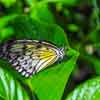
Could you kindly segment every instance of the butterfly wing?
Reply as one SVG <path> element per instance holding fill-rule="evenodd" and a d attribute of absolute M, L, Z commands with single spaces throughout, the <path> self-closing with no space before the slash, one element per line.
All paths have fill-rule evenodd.
<path fill-rule="evenodd" d="M 22 75 L 27 77 L 37 72 L 38 72 L 43 69 L 57 61 L 59 57 L 58 57 L 56 53 L 56 49 L 55 49 L 52 47 L 44 44 L 44 43 L 35 42 L 31 41 L 33 42 L 25 41 L 27 42 L 23 41 L 25 42 L 21 41 L 18 41 L 14 43 L 9 46 L 7 55 L 9 62 L 13 65 L 16 70 L 22 74 Z"/>
<path fill-rule="evenodd" d="M 58 60 L 58 57 L 55 52 L 53 51 L 52 50 L 50 51 L 48 50 L 48 51 L 42 51 L 42 53 L 41 52 L 39 52 L 39 55 L 40 57 L 39 57 L 40 60 L 36 66 L 35 68 L 37 73 L 38 72 L 42 70 L 48 66 L 52 64 Z M 51 51 L 52 51 L 52 52 Z"/>

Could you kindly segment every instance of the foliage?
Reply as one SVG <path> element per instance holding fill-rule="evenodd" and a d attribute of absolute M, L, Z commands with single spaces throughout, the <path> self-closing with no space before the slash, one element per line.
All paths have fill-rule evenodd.
<path fill-rule="evenodd" d="M 0 0 L 0 44 L 12 39 L 33 39 L 48 41 L 57 45 L 57 47 L 61 47 L 65 46 L 67 48 L 65 52 L 67 58 L 58 63 L 56 63 L 44 70 L 33 76 L 29 78 L 25 78 L 15 71 L 9 63 L 1 58 L 0 59 L 0 100 L 81 100 L 88 100 L 94 100 L 98 100 L 100 94 L 99 90 L 100 86 L 100 77 L 96 77 L 100 75 L 100 36 L 99 32 L 100 30 L 99 26 L 100 24 L 99 13 L 100 13 L 98 4 L 99 2 L 95 0 L 82 1 L 78 0 Z M 74 90 L 75 87 L 89 78 L 90 80 L 79 86 Z M 91 80 L 90 77 L 95 77 Z M 93 96 L 90 99 L 89 96 Z M 87 91 L 92 91 L 88 93 Z"/>
<path fill-rule="evenodd" d="M 76 88 L 66 99 L 67 100 L 99 100 L 100 92 L 99 87 L 100 89 L 100 77 L 96 77 L 95 79 L 88 80 L 88 81 L 81 85 Z"/>

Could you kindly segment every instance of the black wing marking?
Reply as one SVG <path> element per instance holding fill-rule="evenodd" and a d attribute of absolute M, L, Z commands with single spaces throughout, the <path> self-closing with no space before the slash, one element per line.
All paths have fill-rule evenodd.
<path fill-rule="evenodd" d="M 35 70 L 35 66 L 36 66 L 39 61 L 40 60 L 34 59 L 33 59 L 29 56 L 22 56 L 18 57 L 10 62 L 12 63 L 12 67 L 13 65 L 15 69 L 24 76 L 27 77 L 29 76 L 35 73 L 35 71 L 34 72 L 34 73 L 33 72 L 33 70 Z"/>

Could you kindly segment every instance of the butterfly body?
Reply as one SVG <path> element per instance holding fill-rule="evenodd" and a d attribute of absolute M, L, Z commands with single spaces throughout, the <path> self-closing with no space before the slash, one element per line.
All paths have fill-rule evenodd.
<path fill-rule="evenodd" d="M 59 58 L 63 58 L 64 54 L 64 50 L 62 49 L 57 48 L 56 46 L 47 42 L 41 41 L 43 42 L 41 42 L 37 40 L 15 40 L 17 41 L 10 42 L 5 44 L 2 48 L 2 57 L 7 59 L 17 71 L 21 73 L 23 76 L 27 77 L 31 76 L 31 75 L 36 73 L 49 66 L 56 62 Z"/>

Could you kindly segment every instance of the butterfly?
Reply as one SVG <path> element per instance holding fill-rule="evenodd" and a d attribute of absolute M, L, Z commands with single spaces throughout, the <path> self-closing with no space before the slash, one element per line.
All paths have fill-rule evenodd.
<path fill-rule="evenodd" d="M 64 59 L 63 58 L 65 54 L 64 53 L 64 48 L 59 48 L 57 47 L 53 44 L 48 42 L 35 40 L 15 40 L 11 42 L 9 42 L 4 44 L 0 50 L 0 56 L 8 60 L 17 71 L 22 75 L 26 77 L 28 77 L 34 74 L 39 72 L 40 71 L 53 64 L 60 59 Z"/>

